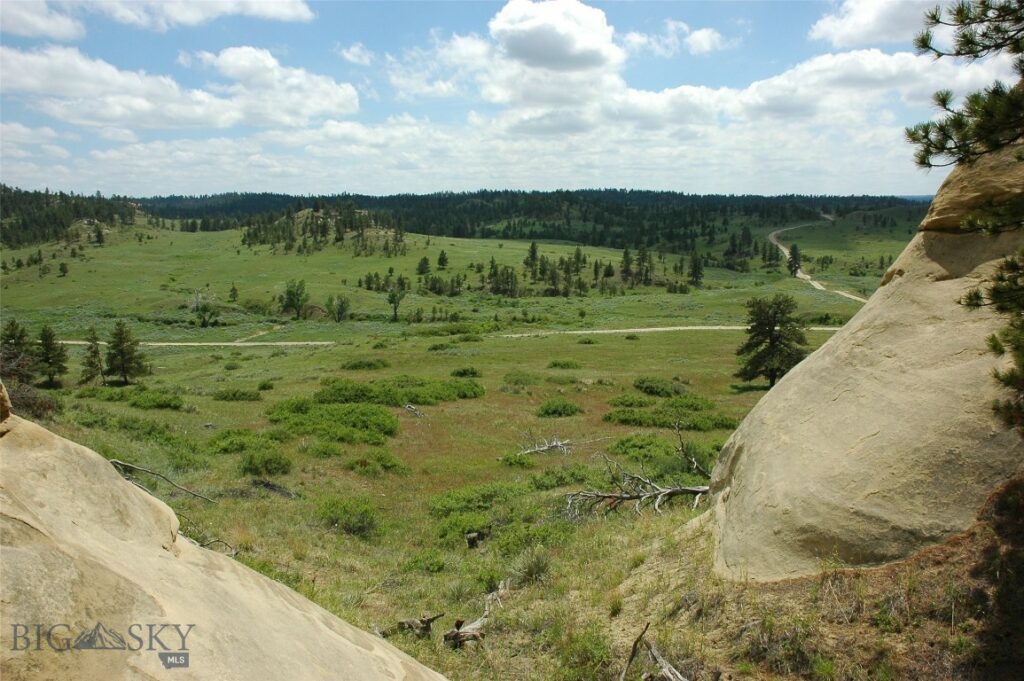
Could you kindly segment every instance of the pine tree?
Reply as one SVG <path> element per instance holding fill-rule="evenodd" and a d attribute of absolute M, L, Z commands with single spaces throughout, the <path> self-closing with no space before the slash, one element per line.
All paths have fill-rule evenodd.
<path fill-rule="evenodd" d="M 695 287 L 700 287 L 702 284 L 704 276 L 704 270 L 703 259 L 701 255 L 695 252 L 691 255 L 688 279 L 689 284 Z"/>
<path fill-rule="evenodd" d="M 793 298 L 784 294 L 777 294 L 771 299 L 754 298 L 747 302 L 748 316 L 747 340 L 735 353 L 742 358 L 743 365 L 735 376 L 748 382 L 762 377 L 769 379 L 769 387 L 773 387 L 776 381 L 806 356 L 806 339 L 803 327 L 794 315 L 797 305 Z"/>
<path fill-rule="evenodd" d="M 921 123 L 906 129 L 907 140 L 916 145 L 915 160 L 922 167 L 944 166 L 971 162 L 980 156 L 1006 146 L 1024 138 L 1024 3 L 1020 0 L 963 0 L 945 8 L 937 7 L 925 14 L 925 28 L 914 41 L 919 54 L 933 54 L 936 59 L 950 56 L 970 61 L 1004 52 L 1015 56 L 1013 66 L 1020 80 L 1010 88 L 998 80 L 985 89 L 966 95 L 962 109 L 953 108 L 953 91 L 944 89 L 934 94 L 934 102 L 943 115 L 939 119 Z M 952 28 L 954 33 L 953 46 L 948 52 L 935 46 L 933 30 L 937 27 Z"/>
<path fill-rule="evenodd" d="M 443 270 L 447 267 L 449 260 L 447 255 L 445 251 L 441 250 L 438 256 L 437 262 L 437 266 L 439 270 Z"/>
<path fill-rule="evenodd" d="M 39 342 L 36 352 L 37 369 L 47 377 L 48 385 L 56 386 L 56 377 L 64 374 L 68 371 L 66 364 L 68 355 L 67 350 L 63 344 L 59 343 L 51 326 L 45 325 L 40 329 Z"/>
<path fill-rule="evenodd" d="M 105 386 L 104 368 L 100 345 L 99 337 L 94 327 L 90 327 L 86 335 L 87 344 L 84 356 L 82 362 L 82 370 L 79 379 L 79 384 L 85 384 L 93 381 L 98 377 Z"/>
<path fill-rule="evenodd" d="M 237 302 L 239 294 L 239 292 L 234 282 L 233 282 L 230 290 L 228 298 L 229 302 Z"/>
<path fill-rule="evenodd" d="M 427 275 L 430 271 L 430 264 L 429 259 L 425 256 L 423 256 L 418 263 L 416 271 L 418 275 Z"/>
<path fill-rule="evenodd" d="M 106 374 L 111 375 L 119 375 L 125 384 L 130 383 L 130 378 L 145 374 L 148 370 L 144 356 L 139 349 L 139 344 L 124 320 L 119 320 L 116 324 L 108 344 L 106 358 Z"/>
<path fill-rule="evenodd" d="M 796 276 L 800 270 L 802 265 L 801 254 L 798 245 L 793 244 L 789 250 L 789 256 L 787 262 L 787 268 L 791 276 Z"/>

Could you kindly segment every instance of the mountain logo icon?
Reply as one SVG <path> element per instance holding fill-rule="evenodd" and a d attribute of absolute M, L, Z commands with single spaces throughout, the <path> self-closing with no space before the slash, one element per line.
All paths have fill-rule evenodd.
<path fill-rule="evenodd" d="M 124 650 L 127 648 L 125 640 L 119 633 L 112 629 L 107 629 L 102 623 L 97 622 L 95 626 L 90 630 L 83 631 L 76 639 L 73 645 L 73 649 L 84 650 L 90 649 L 95 650 Z"/>

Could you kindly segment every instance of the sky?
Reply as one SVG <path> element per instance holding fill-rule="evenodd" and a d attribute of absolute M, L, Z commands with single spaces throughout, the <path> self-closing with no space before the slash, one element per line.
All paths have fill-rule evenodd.
<path fill-rule="evenodd" d="M 4 0 L 0 5 L 0 182 L 24 188 L 138 196 L 253 191 L 305 194 L 383 194 L 490 189 L 631 188 L 726 194 L 932 194 L 947 171 L 918 169 L 903 135 L 904 127 L 934 116 L 931 94 L 946 87 L 961 95 L 1014 76 L 1005 56 L 969 63 L 914 54 L 912 40 L 933 0 L 875 0 L 720 2 L 583 2 L 564 0 L 489 2 L 341 2 L 233 0 Z"/>

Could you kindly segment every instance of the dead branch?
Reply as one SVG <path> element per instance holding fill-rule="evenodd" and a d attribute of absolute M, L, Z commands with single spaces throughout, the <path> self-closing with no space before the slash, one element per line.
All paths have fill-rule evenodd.
<path fill-rule="evenodd" d="M 294 499 L 299 497 L 297 493 L 283 486 L 268 480 L 260 478 L 254 478 L 251 482 L 251 486 L 269 491 L 285 497 Z"/>
<path fill-rule="evenodd" d="M 411 633 L 420 638 L 429 638 L 432 632 L 432 623 L 445 615 L 441 613 L 433 616 L 424 616 L 417 618 L 412 618 L 399 621 L 396 625 L 386 630 L 377 630 L 377 634 L 383 638 L 388 638 L 396 633 L 403 632 Z"/>
<path fill-rule="evenodd" d="M 212 503 L 217 503 L 215 500 L 188 489 L 176 483 L 164 475 L 146 468 L 114 459 L 108 461 L 117 468 L 129 469 L 146 473 L 162 479 L 176 488 L 198 498 L 203 499 Z"/>
<path fill-rule="evenodd" d="M 634 641 L 632 645 L 630 654 L 626 664 L 619 677 L 618 681 L 625 681 L 626 675 L 640 648 L 641 643 L 650 626 L 650 622 L 647 622 L 643 629 Z"/>
<path fill-rule="evenodd" d="M 496 591 L 486 594 L 484 611 L 482 615 L 471 623 L 466 624 L 460 619 L 456 620 L 453 628 L 443 635 L 444 644 L 456 650 L 469 642 L 482 642 L 485 635 L 483 629 L 490 617 L 492 605 L 496 604 L 501 607 L 501 598 L 508 594 L 511 582 L 507 579 L 500 582 Z"/>
<path fill-rule="evenodd" d="M 664 486 L 654 482 L 649 476 L 628 472 L 617 463 L 604 456 L 615 489 L 610 491 L 584 490 L 566 494 L 566 514 L 573 519 L 579 519 L 592 512 L 599 506 L 603 506 L 605 514 L 617 510 L 622 504 L 633 502 L 635 512 L 639 514 L 647 507 L 653 507 L 655 511 L 660 513 L 662 504 L 674 497 L 684 495 L 700 495 L 708 492 L 708 486 Z"/>
<path fill-rule="evenodd" d="M 645 674 L 644 681 L 689 681 L 664 658 L 657 649 L 656 646 L 648 641 L 643 641 L 644 644 L 652 661 L 660 669 L 659 675 Z"/>
<path fill-rule="evenodd" d="M 569 454 L 571 451 L 572 440 L 561 440 L 557 437 L 552 437 L 550 440 L 544 439 L 522 447 L 518 453 L 520 455 L 526 455 L 544 453 L 552 451 L 556 451 L 565 455 Z"/>
<path fill-rule="evenodd" d="M 695 457 L 686 454 L 685 440 L 682 435 L 683 431 L 681 426 L 681 422 L 677 420 L 674 425 L 675 430 L 679 444 L 677 451 L 681 457 L 688 458 L 693 471 L 705 477 L 710 479 L 710 473 L 696 461 Z M 697 507 L 695 503 L 694 508 Z"/>
<path fill-rule="evenodd" d="M 415 406 L 411 404 L 406 404 L 404 408 L 409 412 L 418 418 L 422 418 L 426 415 Z"/>

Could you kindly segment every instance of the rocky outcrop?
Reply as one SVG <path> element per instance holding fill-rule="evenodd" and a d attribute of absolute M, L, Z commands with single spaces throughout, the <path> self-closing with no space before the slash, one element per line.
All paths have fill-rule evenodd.
<path fill-rule="evenodd" d="M 0 676 L 4 679 L 73 679 L 98 680 L 174 678 L 253 681 L 259 679 L 322 679 L 443 681 L 443 677 L 421 665 L 380 638 L 356 629 L 289 589 L 220 554 L 198 547 L 178 534 L 178 519 L 168 506 L 123 479 L 103 457 L 14 415 L 0 424 L 0 612 L 4 624 L 0 636 Z"/>
<path fill-rule="evenodd" d="M 1004 201 L 1009 191 L 1024 192 L 1023 165 L 1010 149 L 973 165 L 955 170 L 943 185 L 920 231 L 887 273 L 883 285 L 845 327 L 785 377 L 752 410 L 726 444 L 712 476 L 713 514 L 710 520 L 716 532 L 716 566 L 725 574 L 768 580 L 811 573 L 819 569 L 823 559 L 833 557 L 852 565 L 869 565 L 896 559 L 967 528 L 993 487 L 1024 470 L 1024 443 L 994 418 L 990 404 L 1002 393 L 991 372 L 1009 362 L 988 352 L 985 339 L 1007 321 L 988 308 L 973 310 L 956 303 L 961 296 L 990 277 L 1001 258 L 1016 252 L 1024 242 L 1020 229 L 993 237 L 946 230 L 994 192 Z"/>

